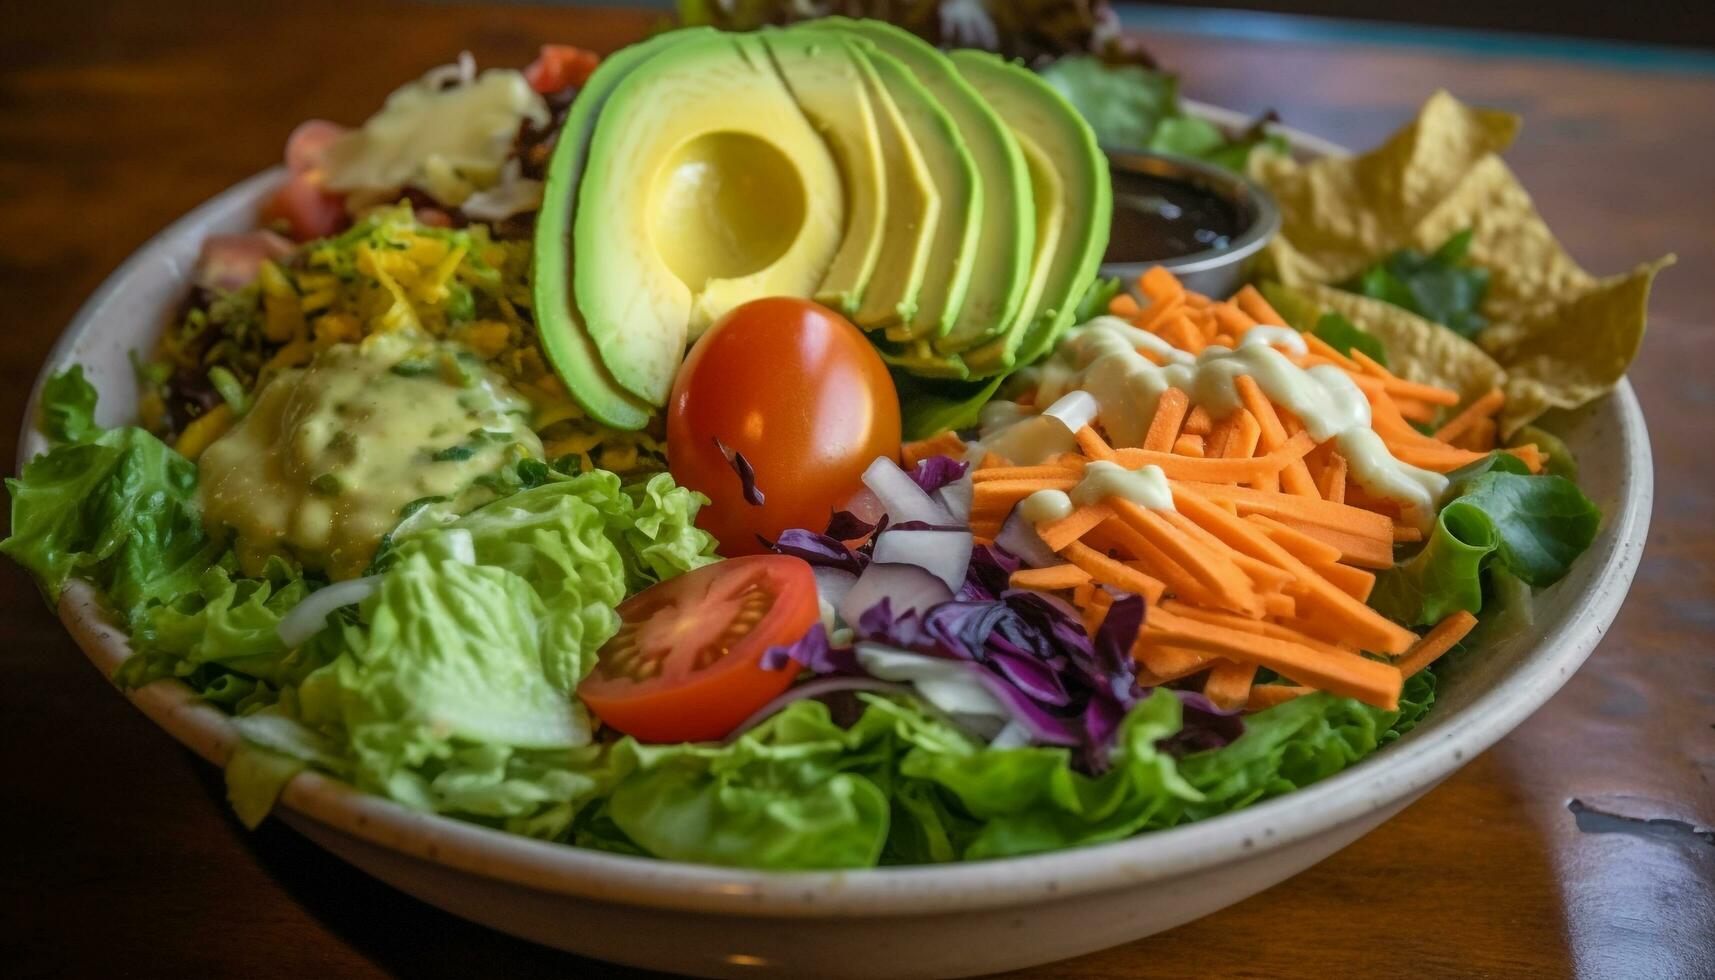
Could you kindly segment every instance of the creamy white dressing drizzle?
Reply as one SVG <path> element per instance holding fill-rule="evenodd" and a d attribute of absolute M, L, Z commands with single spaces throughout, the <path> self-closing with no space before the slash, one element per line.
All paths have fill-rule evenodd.
<path fill-rule="evenodd" d="M 1110 461 L 1094 461 L 1087 465 L 1082 478 L 1069 495 L 1071 502 L 1080 506 L 1098 503 L 1108 499 L 1119 498 L 1149 509 L 1174 510 L 1171 490 L 1163 470 L 1157 465 L 1146 465 L 1133 471 Z"/>
<path fill-rule="evenodd" d="M 1117 318 L 1103 316 L 1075 329 L 1047 362 L 1031 370 L 1038 405 L 1050 404 L 1074 389 L 1090 392 L 1100 405 L 1099 421 L 1115 446 L 1137 447 L 1143 442 L 1162 393 L 1176 387 L 1218 418 L 1242 407 L 1235 380 L 1248 374 L 1271 401 L 1292 411 L 1318 443 L 1332 439 L 1347 460 L 1351 479 L 1371 495 L 1400 503 L 1406 520 L 1426 529 L 1448 480 L 1443 476 L 1396 460 L 1372 428 L 1369 402 L 1345 371 L 1326 365 L 1300 369 L 1278 347 L 1300 355 L 1308 350 L 1300 333 L 1283 327 L 1257 326 L 1248 331 L 1236 350 L 1213 344 L 1196 356 L 1173 347 L 1161 338 Z M 989 419 L 1003 420 L 1006 411 L 996 407 L 984 417 L 983 443 L 1022 466 L 1041 461 L 1053 451 L 1027 459 L 1009 454 L 1005 448 L 1038 449 L 1049 430 L 1040 424 L 1045 420 L 1027 415 L 992 432 L 985 426 Z M 1167 363 L 1159 365 L 1138 351 L 1141 347 Z"/>
<path fill-rule="evenodd" d="M 1041 524 L 1065 518 L 1073 512 L 1074 506 L 1071 496 L 1065 492 L 1057 489 L 1045 489 L 1034 492 L 1023 500 L 1019 505 L 1021 517 L 1033 524 Z"/>

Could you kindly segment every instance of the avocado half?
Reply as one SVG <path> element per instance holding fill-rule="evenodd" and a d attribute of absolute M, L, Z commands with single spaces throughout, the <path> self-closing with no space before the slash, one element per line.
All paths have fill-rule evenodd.
<path fill-rule="evenodd" d="M 550 163 L 533 264 L 537 326 L 550 362 L 591 417 L 616 428 L 638 429 L 665 402 L 687 343 L 727 310 L 751 299 L 775 295 L 812 297 L 842 310 L 865 328 L 894 370 L 926 378 L 986 381 L 1045 354 L 1065 329 L 1105 247 L 1112 202 L 1106 168 L 1088 127 L 1058 93 L 1023 68 L 972 51 L 946 56 L 905 31 L 880 22 L 831 19 L 741 36 L 699 27 L 665 33 L 606 58 L 578 95 Z"/>

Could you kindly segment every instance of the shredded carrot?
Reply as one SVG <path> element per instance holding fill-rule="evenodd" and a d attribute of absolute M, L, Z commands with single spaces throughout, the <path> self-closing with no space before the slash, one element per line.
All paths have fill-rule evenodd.
<path fill-rule="evenodd" d="M 1317 567 L 1317 571 L 1337 587 L 1361 602 L 1366 602 L 1374 586 L 1376 578 L 1375 574 L 1360 568 L 1344 564 L 1330 564 Z"/>
<path fill-rule="evenodd" d="M 1081 543 L 1074 542 L 1059 551 L 1062 556 L 1085 571 L 1096 581 L 1124 591 L 1143 596 L 1150 603 L 1158 602 L 1165 591 L 1165 585 L 1158 580 L 1124 564 L 1097 552 Z"/>
<path fill-rule="evenodd" d="M 1187 414 L 1182 431 L 1194 434 L 1209 435 L 1213 428 L 1214 421 L 1207 409 L 1197 404 Z"/>
<path fill-rule="evenodd" d="M 1189 395 L 1179 388 L 1168 388 L 1158 399 L 1155 413 L 1143 443 L 1143 448 L 1154 451 L 1169 451 L 1182 426 L 1190 406 Z"/>
<path fill-rule="evenodd" d="M 1024 588 L 1048 591 L 1076 588 L 1091 583 L 1089 572 L 1069 563 L 1041 568 L 1021 569 L 1012 573 L 1008 583 L 1014 588 Z"/>
<path fill-rule="evenodd" d="M 1315 445 L 1308 433 L 1301 433 L 1267 455 L 1243 459 L 1222 458 L 1218 459 L 1188 457 L 1131 448 L 1113 450 L 1112 461 L 1128 469 L 1137 469 L 1147 465 L 1158 465 L 1169 479 L 1217 483 L 1250 482 L 1265 474 L 1278 473 L 1287 466 L 1297 461 Z"/>
<path fill-rule="evenodd" d="M 1243 375 L 1235 379 L 1235 386 L 1246 409 L 1261 427 L 1260 443 L 1265 450 L 1274 451 L 1287 442 L 1288 434 L 1275 408 L 1252 377 Z M 1287 493 L 1302 496 L 1320 496 L 1303 462 L 1295 459 L 1278 474 L 1279 484 Z"/>
<path fill-rule="evenodd" d="M 971 475 L 973 484 L 999 481 L 1020 480 L 1043 480 L 1078 479 L 1081 475 L 1081 468 L 1055 465 L 1040 465 L 1036 466 L 999 466 L 974 470 Z"/>
<path fill-rule="evenodd" d="M 1179 435 L 1173 445 L 1171 450 L 1174 454 L 1196 458 L 1204 458 L 1206 454 L 1206 448 L 1204 438 L 1194 434 L 1187 433 Z"/>
<path fill-rule="evenodd" d="M 1294 680 L 1389 710 L 1396 709 L 1404 677 L 1392 665 L 1346 652 L 1317 649 L 1300 642 L 1244 632 L 1179 616 L 1157 609 L 1147 619 L 1139 644 L 1165 643 L 1201 651 L 1229 660 L 1264 666 Z"/>
<path fill-rule="evenodd" d="M 1259 324 L 1278 326 L 1286 326 L 1286 322 L 1254 286 L 1247 284 L 1239 290 L 1234 299 L 1239 307 L 1248 315 Z"/>
<path fill-rule="evenodd" d="M 1256 322 L 1234 303 L 1229 301 L 1213 304 L 1215 321 L 1221 330 L 1235 339 L 1242 337 Z"/>
<path fill-rule="evenodd" d="M 1250 691 L 1244 708 L 1250 712 L 1266 710 L 1293 699 L 1314 692 L 1312 688 L 1286 684 L 1266 684 L 1254 686 Z"/>
<path fill-rule="evenodd" d="M 1141 662 L 1151 676 L 1150 680 L 1157 684 L 1179 679 L 1196 673 L 1208 667 L 1215 658 L 1201 652 L 1173 645 L 1139 645 L 1133 651 L 1134 657 Z"/>
<path fill-rule="evenodd" d="M 1232 380 L 1239 405 L 1219 419 L 1177 387 L 1162 393 L 1141 439 L 1114 445 L 1097 422 L 1077 432 L 1076 450 L 1017 466 L 988 454 L 973 475 L 973 530 L 993 535 L 1019 500 L 1042 489 L 1072 489 L 1090 462 L 1105 459 L 1126 468 L 1161 467 L 1173 496 L 1173 507 L 1156 510 L 1116 495 L 1037 526 L 1038 535 L 1067 563 L 1015 572 L 1011 585 L 1067 593 L 1093 636 L 1120 592 L 1141 594 L 1152 608 L 1133 650 L 1141 683 L 1157 684 L 1201 674 L 1204 694 L 1225 709 L 1263 710 L 1317 689 L 1391 708 L 1405 678 L 1463 637 L 1469 626 L 1452 616 L 1422 638 L 1365 605 L 1377 581 L 1370 569 L 1391 566 L 1395 543 L 1421 540 L 1418 528 L 1401 523 L 1402 505 L 1353 483 L 1351 462 L 1331 439 L 1318 443 L 1294 411 L 1269 399 L 1255 378 L 1240 375 Z M 1313 334 L 1303 333 L 1306 354 L 1283 353 L 1300 368 L 1323 366 L 1340 371 L 1364 393 L 1376 437 L 1402 462 L 1446 473 L 1492 449 L 1504 397 L 1498 390 L 1473 400 L 1430 436 L 1418 428 L 1461 404 L 1458 392 L 1401 378 L 1361 351 L 1343 353 Z M 1277 311 L 1251 286 L 1224 302 L 1187 291 L 1173 274 L 1157 267 L 1141 278 L 1134 294 L 1112 300 L 1110 312 L 1192 354 L 1214 342 L 1231 348 L 1259 324 L 1285 326 Z M 1538 446 L 1509 449 L 1535 471 L 1544 462 Z M 1267 667 L 1294 683 L 1255 683 L 1260 667 Z M 1169 359 L 1141 346 L 1136 353 L 1159 365 Z"/>
<path fill-rule="evenodd" d="M 1477 618 L 1467 611 L 1459 610 L 1442 619 L 1414 646 L 1394 664 L 1403 677 L 1410 677 L 1429 665 L 1450 650 L 1477 625 Z"/>
<path fill-rule="evenodd" d="M 1306 597 L 1338 618 L 1364 648 L 1391 654 L 1403 653 L 1414 641 L 1414 634 L 1354 599 L 1268 538 L 1255 526 L 1211 504 L 1196 494 L 1175 488 L 1174 501 L 1177 508 L 1234 547 L 1292 573 Z"/>
<path fill-rule="evenodd" d="M 949 429 L 927 439 L 903 444 L 899 450 L 904 467 L 912 468 L 924 459 L 937 455 L 959 455 L 965 451 L 965 443 L 954 431 Z"/>
<path fill-rule="evenodd" d="M 980 467 L 989 468 L 1001 467 L 1007 465 L 1007 461 L 996 453 L 992 451 L 986 451 L 982 459 L 979 464 Z"/>
<path fill-rule="evenodd" d="M 1097 504 L 1078 508 L 1065 518 L 1037 525 L 1038 534 L 1051 551 L 1059 551 L 1105 521 L 1115 517 L 1114 513 L 1104 505 Z"/>
<path fill-rule="evenodd" d="M 1085 454 L 1095 460 L 1109 460 L 1113 458 L 1114 450 L 1098 432 L 1092 426 L 1086 425 L 1080 429 L 1076 436 L 1077 443 Z"/>
<path fill-rule="evenodd" d="M 1139 290 L 1152 301 L 1159 302 L 1170 297 L 1184 297 L 1185 291 L 1180 281 L 1170 270 L 1160 266 L 1155 266 L 1146 271 L 1138 281 Z"/>
<path fill-rule="evenodd" d="M 1271 539 L 1296 557 L 1313 567 L 1335 564 L 1343 558 L 1339 549 L 1297 529 L 1281 523 L 1261 514 L 1251 514 L 1246 519 L 1258 524 Z"/>
<path fill-rule="evenodd" d="M 1337 451 L 1331 454 L 1328 464 L 1324 469 L 1318 482 L 1318 489 L 1325 500 L 1336 503 L 1343 503 L 1344 501 L 1348 471 L 1348 464 L 1345 456 Z"/>
<path fill-rule="evenodd" d="M 1214 665 L 1204 683 L 1203 693 L 1214 705 L 1224 711 L 1236 711 L 1245 707 L 1257 670 L 1256 665 L 1223 661 Z"/>
<path fill-rule="evenodd" d="M 1313 498 L 1300 498 L 1279 494 L 1268 494 L 1242 487 L 1194 481 L 1182 481 L 1179 486 L 1211 500 L 1233 502 L 1242 516 L 1257 513 L 1279 520 L 1292 520 L 1342 530 L 1354 535 L 1391 543 L 1394 521 L 1389 517 L 1346 504 L 1340 504 Z"/>

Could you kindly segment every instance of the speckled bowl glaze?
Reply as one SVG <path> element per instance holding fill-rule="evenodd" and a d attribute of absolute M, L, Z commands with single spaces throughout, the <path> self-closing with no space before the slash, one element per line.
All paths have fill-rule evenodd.
<path fill-rule="evenodd" d="M 1643 419 L 1631 389 L 1623 384 L 1606 400 L 1547 421 L 1585 461 L 1583 486 L 1606 516 L 1599 538 L 1566 580 L 1537 597 L 1535 625 L 1449 664 L 1436 710 L 1411 734 L 1343 773 L 1295 793 L 1204 822 L 1110 844 L 1024 858 L 957 865 L 819 873 L 763 873 L 625 857 L 544 843 L 406 809 L 312 772 L 288 784 L 277 813 L 305 835 L 376 877 L 452 913 L 540 943 L 612 961 L 706 976 L 764 973 L 793 977 L 915 977 L 972 975 L 1045 963 L 1144 937 L 1223 908 L 1311 866 L 1380 824 L 1501 738 L 1551 697 L 1596 646 L 1621 605 L 1643 547 L 1652 498 L 1652 463 Z M 184 287 L 204 236 L 249 227 L 259 200 L 282 176 L 271 171 L 244 182 L 193 211 L 139 250 L 91 298 L 51 354 L 42 376 L 80 362 L 102 394 L 101 421 L 124 422 L 137 396 L 127 353 L 149 348 Z M 224 763 L 237 737 L 227 718 L 175 681 L 161 681 L 127 695 L 168 733 L 216 766 Z M 130 651 L 86 587 L 73 585 L 59 603 L 60 617 L 95 666 L 109 676 Z M 1339 151 L 1325 142 L 1295 135 L 1296 146 L 1307 155 Z M 25 431 L 20 462 L 44 448 L 35 431 Z M 1235 113 L 1195 107 L 1221 124 L 1240 121 Z"/>

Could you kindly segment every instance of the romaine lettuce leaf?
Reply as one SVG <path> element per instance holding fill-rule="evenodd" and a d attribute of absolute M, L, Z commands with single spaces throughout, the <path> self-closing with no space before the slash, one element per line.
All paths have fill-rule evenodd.
<path fill-rule="evenodd" d="M 1005 857 L 1109 841 L 1222 813 L 1301 787 L 1345 768 L 1415 725 L 1434 698 L 1434 675 L 1426 671 L 1409 679 L 1396 713 L 1327 694 L 1308 695 L 1247 718 L 1247 732 L 1229 745 L 1176 759 L 1165 747 L 1182 724 L 1182 702 L 1170 691 L 1158 690 L 1127 714 L 1108 771 L 1093 777 L 1073 769 L 1071 752 L 1057 748 L 987 748 L 909 701 L 863 694 L 864 712 L 850 729 L 837 726 L 822 703 L 799 701 L 729 745 L 643 746 L 628 738 L 614 745 L 610 761 L 611 797 L 584 813 L 575 839 L 579 845 L 686 861 L 778 869 L 844 867 Z"/>
<path fill-rule="evenodd" d="M 38 424 L 44 434 L 52 441 L 73 443 L 86 441 L 101 433 L 94 421 L 94 412 L 97 401 L 97 393 L 84 377 L 82 365 L 74 365 L 66 370 L 50 377 L 43 386 Z"/>
<path fill-rule="evenodd" d="M 292 568 L 278 558 L 269 561 L 262 579 L 235 578 L 225 567 L 217 566 L 204 571 L 196 590 L 146 610 L 132 628 L 133 655 L 121 665 L 113 680 L 122 687 L 137 687 L 169 675 L 184 679 L 203 696 L 233 706 L 233 695 L 242 687 L 245 698 L 256 692 L 254 681 L 261 681 L 274 690 L 299 681 L 326 661 L 319 647 L 307 645 L 297 650 L 288 649 L 277 632 L 281 617 L 309 594 L 311 586 Z"/>
<path fill-rule="evenodd" d="M 1369 604 L 1406 625 L 1430 625 L 1456 610 L 1478 613 L 1483 606 L 1482 571 L 1492 561 L 1528 586 L 1541 588 L 1558 581 L 1593 540 L 1601 520 L 1598 508 L 1571 482 L 1559 476 L 1533 475 L 1512 455 L 1497 452 L 1452 474 L 1439 516 L 1422 548 L 1412 557 L 1379 574 Z"/>
<path fill-rule="evenodd" d="M 821 703 L 800 700 L 729 745 L 643 745 L 628 737 L 613 746 L 609 762 L 615 782 L 603 810 L 615 829 L 651 855 L 672 860 L 782 870 L 789 869 L 865 867 L 877 864 L 888 834 L 889 798 L 876 780 L 889 771 L 896 750 L 886 717 L 868 712 L 850 729 L 840 728 Z"/>
<path fill-rule="evenodd" d="M 197 589 L 200 578 L 225 549 L 203 530 L 196 494 L 196 466 L 145 431 L 127 426 L 98 433 L 83 427 L 80 408 L 59 418 L 60 431 L 89 437 L 87 442 L 60 444 L 26 464 L 20 478 L 5 481 L 11 500 L 12 534 L 0 543 L 0 550 L 33 573 L 48 603 L 56 603 L 68 577 L 88 578 L 99 587 L 125 623 L 134 623 L 151 604 L 166 602 Z"/>

